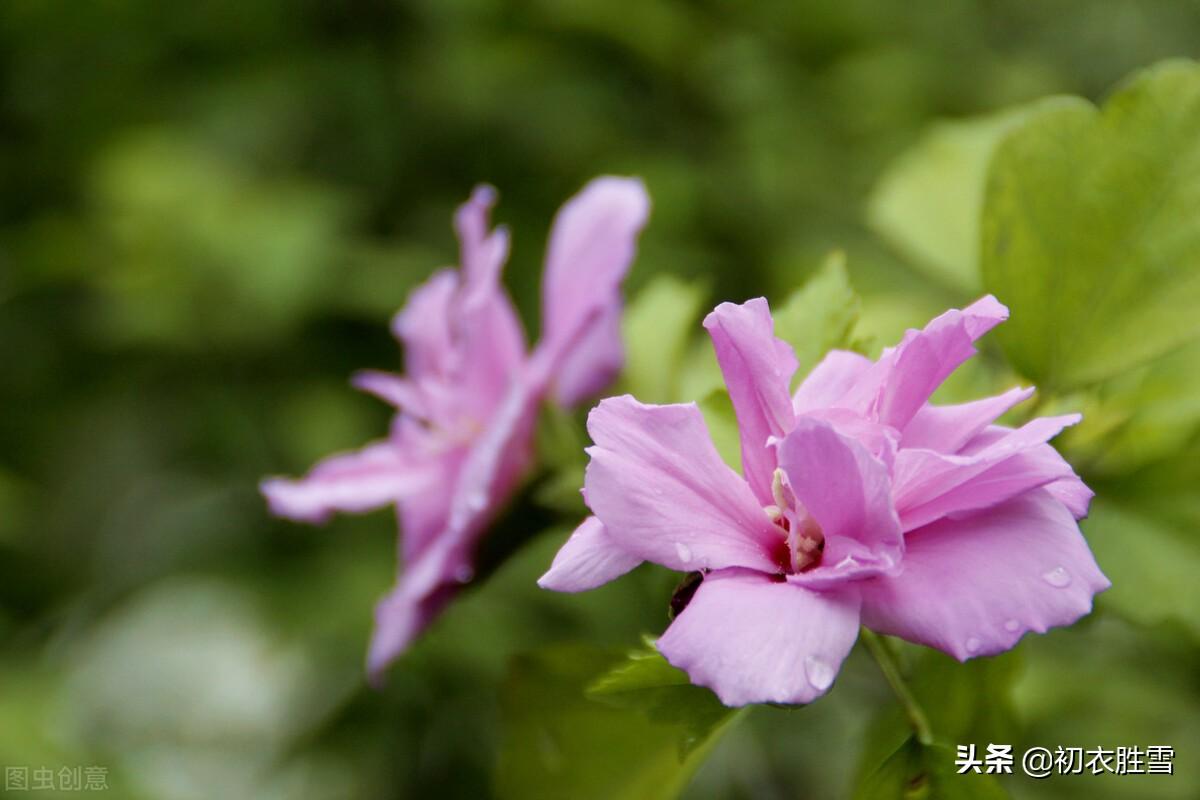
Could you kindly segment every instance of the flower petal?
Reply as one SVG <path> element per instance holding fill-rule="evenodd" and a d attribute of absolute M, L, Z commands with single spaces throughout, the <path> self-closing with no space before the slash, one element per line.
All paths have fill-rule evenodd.
<path fill-rule="evenodd" d="M 1067 462 L 1049 445 L 1042 444 L 1011 456 L 947 491 L 928 503 L 915 508 L 905 509 L 902 518 L 905 530 L 912 530 L 942 517 L 982 509 L 999 504 L 1030 490 L 1043 486 L 1052 487 L 1051 494 L 1060 498 L 1076 519 L 1084 516 L 1093 493 L 1081 481 Z"/>
<path fill-rule="evenodd" d="M 606 528 L 608 535 L 630 554 L 682 572 L 739 565 L 773 572 L 779 570 L 772 552 L 785 544 L 745 482 L 720 458 L 708 434 L 701 414 L 695 404 L 654 406 L 640 403 L 628 395 L 604 400 L 589 414 L 588 429 L 594 442 L 585 481 L 587 503 Z"/>
<path fill-rule="evenodd" d="M 904 543 L 899 522 L 891 500 L 891 484 L 886 465 L 874 457 L 858 442 L 841 435 L 827 422 L 810 417 L 800 417 L 794 430 L 779 444 L 779 464 L 795 497 L 822 528 L 826 540 L 821 566 L 791 577 L 798 583 L 812 585 L 891 570 L 899 563 L 904 551 Z"/>
<path fill-rule="evenodd" d="M 432 414 L 429 404 L 417 384 L 402 376 L 378 370 L 360 370 L 351 377 L 351 385 L 380 399 L 398 409 L 402 409 L 418 417 L 427 418 Z"/>
<path fill-rule="evenodd" d="M 741 305 L 722 303 L 704 319 L 704 326 L 709 332 L 737 418 L 741 442 L 743 473 L 761 504 L 772 504 L 771 486 L 775 465 L 775 455 L 766 445 L 771 437 L 782 438 L 791 428 L 795 419 L 788 387 L 799 364 L 790 345 L 775 337 L 769 306 L 764 298 L 755 298 Z"/>
<path fill-rule="evenodd" d="M 692 683 L 711 688 L 728 707 L 767 702 L 798 704 L 811 702 L 830 688 L 842 663 L 857 639 L 860 601 L 854 586 L 837 591 L 820 592 L 774 580 L 769 576 L 745 570 L 722 570 L 706 575 L 691 600 L 656 643 L 659 650 L 671 664 L 687 672 Z"/>
<path fill-rule="evenodd" d="M 476 286 L 484 286 L 497 283 L 509 251 L 509 235 L 507 229 L 500 227 L 490 231 L 490 212 L 497 199 L 497 193 L 493 186 L 480 185 L 475 187 L 469 199 L 457 209 L 454 219 L 454 227 L 460 243 L 460 260 L 466 284 Z"/>
<path fill-rule="evenodd" d="M 896 347 L 886 351 L 875 365 L 843 400 L 851 407 L 872 416 L 880 422 L 902 430 L 946 378 L 962 363 L 976 353 L 973 342 L 1008 316 L 1008 310 L 989 294 L 962 310 L 952 309 L 935 318 L 920 331 L 910 330 Z"/>
<path fill-rule="evenodd" d="M 455 585 L 444 585 L 431 593 L 423 595 L 414 592 L 410 584 L 402 576 L 397 585 L 376 604 L 375 611 L 375 624 L 368 650 L 367 661 L 368 682 L 376 688 L 383 688 L 385 670 L 440 613 L 460 589 Z"/>
<path fill-rule="evenodd" d="M 298 480 L 271 478 L 263 481 L 260 488 L 273 514 L 295 520 L 318 524 L 325 522 L 335 512 L 361 513 L 391 504 L 413 494 L 428 491 L 435 487 L 437 472 L 414 460 L 389 441 L 371 444 L 359 451 L 332 456 L 318 463 L 305 477 Z"/>
<path fill-rule="evenodd" d="M 804 379 L 792 398 L 794 412 L 798 415 L 816 410 L 840 406 L 839 402 L 871 369 L 874 362 L 864 356 L 854 352 L 842 350 L 830 350 Z"/>
<path fill-rule="evenodd" d="M 525 358 L 524 333 L 512 303 L 500 283 L 500 274 L 508 255 L 509 237 L 505 228 L 489 229 L 490 210 L 496 199 L 495 190 L 489 186 L 478 186 L 468 201 L 459 208 L 455 216 L 455 227 L 460 242 L 462 278 L 461 287 L 449 310 L 454 340 L 458 348 L 458 360 L 453 370 L 459 389 L 460 404 L 467 413 L 483 419 L 490 414 L 503 396 L 514 373 L 519 369 Z"/>
<path fill-rule="evenodd" d="M 623 575 L 642 563 L 641 559 L 626 552 L 607 533 L 602 523 L 595 516 L 590 516 L 581 523 L 556 555 L 550 569 L 538 581 L 538 585 L 545 589 L 564 592 L 579 592 L 595 588 Z"/>
<path fill-rule="evenodd" d="M 1024 459 L 986 476 L 989 472 L 1015 456 L 1039 447 L 1066 427 L 1080 422 L 1080 415 L 1038 418 L 1015 430 L 1003 429 L 1004 435 L 993 438 L 993 428 L 988 429 L 988 443 L 975 452 L 964 448 L 965 455 L 947 455 L 930 450 L 902 449 L 897 453 L 893 478 L 895 504 L 904 530 L 912 530 L 949 513 L 1001 502 L 1023 491 L 1068 476 L 1062 469 L 1064 462 L 1035 457 Z"/>
<path fill-rule="evenodd" d="M 478 436 L 456 470 L 453 486 L 439 486 L 440 491 L 449 493 L 443 525 L 432 528 L 441 518 L 439 501 L 411 504 L 401 509 L 405 523 L 418 518 L 424 541 L 420 547 L 405 547 L 406 563 L 395 590 L 380 603 L 370 657 L 371 671 L 375 677 L 406 648 L 409 642 L 439 611 L 461 584 L 473 579 L 475 549 L 488 524 L 508 500 L 529 463 L 537 398 L 528 382 L 518 375 L 487 428 Z"/>
<path fill-rule="evenodd" d="M 411 292 L 404 307 L 394 315 L 391 324 L 393 334 L 404 347 L 406 374 L 414 380 L 447 374 L 453 369 L 457 358 L 451 325 L 454 299 L 459 286 L 459 276 L 452 268 L 437 271 L 426 281 Z"/>
<path fill-rule="evenodd" d="M 571 349 L 570 356 L 562 361 L 553 377 L 552 393 L 555 400 L 561 406 L 569 408 L 577 406 L 582 400 L 596 396 L 616 378 L 624 361 L 624 349 L 620 333 L 621 305 L 618 297 L 596 318 L 595 322 L 584 330 Z"/>
<path fill-rule="evenodd" d="M 961 404 L 939 406 L 927 404 L 920 408 L 902 432 L 901 447 L 928 449 L 944 453 L 956 453 L 969 441 L 1011 408 L 1032 396 L 1034 388 L 1014 388 L 1000 395 Z"/>
<path fill-rule="evenodd" d="M 1090 503 L 1095 494 L 1077 475 L 1073 475 L 1057 480 L 1045 485 L 1044 490 L 1064 505 L 1072 514 L 1075 519 L 1082 519 L 1088 515 Z M 1057 452 L 1047 445 L 1046 448 L 1061 459 Z"/>
<path fill-rule="evenodd" d="M 636 240 L 649 215 L 650 201 L 641 180 L 606 176 L 594 180 L 565 204 L 556 217 L 549 238 L 543 284 L 543 329 L 537 357 L 550 363 L 541 373 L 555 376 L 554 396 L 562 405 L 572 405 L 591 391 L 596 381 L 590 377 L 594 372 L 609 372 L 613 353 L 620 352 L 619 331 L 610 318 L 621 303 L 619 287 L 636 253 Z M 611 340 L 604 345 L 593 340 L 601 335 Z M 591 340 L 586 348 L 576 349 L 583 340 Z"/>
<path fill-rule="evenodd" d="M 438 472 L 430 490 L 408 495 L 400 501 L 397 507 L 397 517 L 399 525 L 400 563 L 410 565 L 425 553 L 426 549 L 444 533 L 449 519 L 453 498 L 450 487 L 455 486 L 469 452 L 467 448 L 462 446 L 428 454 L 428 467 Z"/>
<path fill-rule="evenodd" d="M 516 314 L 507 295 L 499 285 L 494 285 L 477 295 L 473 302 L 456 311 L 461 360 L 455 379 L 454 394 L 461 408 L 477 420 L 487 419 L 495 410 L 506 393 L 515 375 L 523 369 L 525 358 L 524 336 Z"/>
<path fill-rule="evenodd" d="M 909 534 L 903 572 L 894 576 L 876 578 L 862 583 L 864 624 L 871 629 L 943 650 L 960 660 L 1011 649 L 1026 631 L 1044 632 L 1052 627 L 1071 624 L 1091 610 L 1093 596 L 1111 585 L 1097 565 L 1069 510 L 1043 490 L 1035 490 L 1011 501 L 963 519 L 943 519 Z"/>

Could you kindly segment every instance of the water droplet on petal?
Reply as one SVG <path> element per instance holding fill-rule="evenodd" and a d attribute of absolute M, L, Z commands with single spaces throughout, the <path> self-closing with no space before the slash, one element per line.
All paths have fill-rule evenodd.
<path fill-rule="evenodd" d="M 466 583 L 472 580 L 474 576 L 474 571 L 472 567 L 468 565 L 460 565 L 455 571 L 454 576 L 457 581 L 461 583 Z"/>
<path fill-rule="evenodd" d="M 469 509 L 473 511 L 478 511 L 483 509 L 486 505 L 487 500 L 486 495 L 482 492 L 474 492 L 466 499 L 466 504 Z"/>
<path fill-rule="evenodd" d="M 810 655 L 805 658 L 804 665 L 806 676 L 810 684 L 818 691 L 824 692 L 831 686 L 835 677 L 835 670 L 827 663 L 818 657 Z"/>
<path fill-rule="evenodd" d="M 1056 588 L 1066 588 L 1071 582 L 1071 578 L 1066 569 L 1060 566 L 1043 574 L 1042 577 L 1047 583 Z"/>
<path fill-rule="evenodd" d="M 685 544 L 681 542 L 676 542 L 675 546 L 677 554 L 680 560 L 685 563 L 689 563 L 692 558 L 692 553 L 689 547 Z"/>
<path fill-rule="evenodd" d="M 968 653 L 977 653 L 981 646 L 981 641 L 975 637 L 969 637 L 965 643 L 965 647 Z"/>
<path fill-rule="evenodd" d="M 1004 627 L 1007 631 L 1012 632 L 1017 632 L 1020 628 L 1020 624 L 1018 620 L 1014 619 L 1009 619 L 1004 623 Z"/>

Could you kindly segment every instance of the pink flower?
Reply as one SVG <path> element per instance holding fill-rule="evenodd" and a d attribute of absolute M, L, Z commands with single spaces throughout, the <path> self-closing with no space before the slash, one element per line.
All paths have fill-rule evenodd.
<path fill-rule="evenodd" d="M 634 256 L 637 236 L 646 221 L 650 203 L 640 180 L 604 177 L 594 180 L 560 210 L 550 234 L 544 275 L 542 340 L 528 356 L 522 328 L 499 278 L 510 247 L 506 229 L 489 230 L 489 212 L 496 195 L 490 187 L 479 187 L 454 216 L 461 247 L 461 270 L 442 269 L 414 292 L 392 323 L 393 333 L 404 346 L 406 376 L 367 371 L 354 376 L 354 384 L 397 407 L 389 436 L 358 451 L 324 459 L 301 480 L 267 479 L 261 487 L 273 513 L 296 520 L 322 524 L 336 511 L 361 512 L 395 504 L 401 529 L 400 557 L 404 567 L 393 590 L 378 605 L 367 670 L 375 680 L 473 575 L 474 549 L 488 524 L 512 493 L 531 461 L 533 429 L 539 404 L 548 396 L 562 406 L 572 406 L 608 385 L 624 361 L 618 327 L 621 305 L 619 288 Z"/>
<path fill-rule="evenodd" d="M 861 626 L 943 650 L 961 660 L 1008 650 L 1026 633 L 1072 623 L 1090 611 L 1093 595 L 1109 587 L 1077 526 L 1093 494 L 1046 442 L 1080 415 L 1035 419 L 1015 430 L 992 422 L 1033 391 L 1025 388 L 961 405 L 932 406 L 927 400 L 943 380 L 975 352 L 974 341 L 1007 317 L 1007 309 L 989 295 L 963 310 L 949 310 L 872 361 L 853 352 L 831 351 L 791 395 L 788 385 L 798 365 L 790 346 L 775 337 L 766 300 L 720 305 L 705 319 L 738 418 L 744 478 L 720 460 L 696 404 L 648 406 L 628 396 L 606 399 L 590 413 L 588 428 L 593 438 L 584 494 L 592 512 L 563 547 L 539 585 L 561 591 L 581 591 L 603 584 L 647 560 L 704 578 L 656 644 L 666 659 L 732 706 L 758 702 L 807 703 L 829 689 Z"/>

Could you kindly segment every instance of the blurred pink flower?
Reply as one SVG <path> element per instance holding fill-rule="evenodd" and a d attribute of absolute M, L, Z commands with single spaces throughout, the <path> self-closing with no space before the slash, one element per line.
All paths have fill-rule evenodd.
<path fill-rule="evenodd" d="M 946 651 L 961 660 L 1011 649 L 1024 633 L 1072 623 L 1090 611 L 1094 594 L 1109 587 L 1078 528 L 1093 494 L 1047 442 L 1080 415 L 1035 419 L 1016 429 L 992 424 L 1000 415 L 1032 394 L 1032 389 L 1014 389 L 995 397 L 958 405 L 933 406 L 927 400 L 946 377 L 975 352 L 973 342 L 1007 317 L 1007 309 L 989 296 L 962 310 L 949 310 L 872 361 L 852 352 L 832 351 L 791 395 L 789 385 L 798 366 L 791 347 L 775 337 L 766 300 L 720 305 L 705 319 L 741 429 L 742 477 L 720 460 L 696 404 L 648 406 L 629 396 L 606 399 L 590 413 L 588 427 L 593 441 L 584 494 L 592 512 L 565 544 L 539 585 L 561 591 L 583 591 L 609 581 L 645 561 L 704 575 L 694 594 L 656 644 L 666 659 L 732 706 L 758 702 L 807 703 L 828 690 L 862 626 Z"/>
<path fill-rule="evenodd" d="M 510 247 L 506 228 L 489 229 L 489 212 L 496 195 L 491 187 L 478 187 L 454 217 L 461 248 L 461 270 L 443 269 L 414 291 L 391 327 L 404 349 L 406 375 L 366 371 L 355 376 L 353 384 L 397 407 L 388 438 L 320 462 L 301 480 L 270 478 L 261 485 L 273 513 L 299 521 L 323 523 L 336 511 L 361 512 L 395 504 L 399 516 L 401 570 L 395 587 L 376 607 L 376 623 L 368 657 L 368 672 L 375 681 L 473 574 L 475 546 L 530 464 L 534 426 L 539 405 L 548 396 L 562 406 L 572 406 L 608 385 L 624 359 L 618 327 L 621 308 L 620 285 L 636 252 L 636 238 L 647 218 L 650 203 L 640 180 L 604 176 L 591 182 L 559 211 L 549 237 L 543 281 L 542 341 L 527 355 L 523 330 L 499 278 Z"/>

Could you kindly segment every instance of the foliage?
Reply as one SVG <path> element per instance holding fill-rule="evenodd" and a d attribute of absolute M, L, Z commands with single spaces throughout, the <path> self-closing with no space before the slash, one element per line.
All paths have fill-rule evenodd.
<path fill-rule="evenodd" d="M 1060 390 L 1094 383 L 1144 363 L 1200 335 L 1200 322 L 1193 310 L 1200 297 L 1200 230 L 1188 223 L 1200 212 L 1200 64 L 1170 62 L 1141 73 L 1122 86 L 1100 109 L 1072 98 L 1046 104 L 1000 144 L 991 166 L 983 209 L 982 266 L 985 287 L 1007 299 L 1014 319 L 999 336 L 1015 367 L 1047 389 Z"/>
<path fill-rule="evenodd" d="M 507 725 L 497 775 L 497 795 L 502 798 L 557 797 L 600 798 L 675 798 L 710 749 L 720 728 L 734 715 L 705 690 L 690 685 L 678 672 L 643 653 L 605 673 L 605 667 L 614 664 L 613 656 L 576 646 L 555 648 L 516 659 L 501 699 Z"/>

